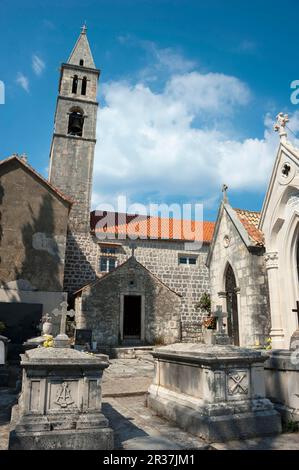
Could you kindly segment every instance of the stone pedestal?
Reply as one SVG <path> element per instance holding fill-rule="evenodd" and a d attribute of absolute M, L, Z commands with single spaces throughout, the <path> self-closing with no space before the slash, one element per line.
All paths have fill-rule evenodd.
<path fill-rule="evenodd" d="M 265 363 L 266 387 L 266 394 L 274 403 L 275 408 L 281 413 L 283 421 L 287 423 L 291 421 L 299 423 L 299 348 L 294 350 L 274 350 L 269 352 L 269 358 Z"/>
<path fill-rule="evenodd" d="M 97 357 L 68 348 L 38 348 L 27 351 L 21 358 L 21 365 L 23 369 L 22 390 L 18 404 L 14 407 L 12 415 L 12 429 L 9 440 L 9 449 L 24 449 L 32 450 L 45 449 L 108 450 L 113 449 L 113 432 L 109 427 L 108 421 L 101 412 L 101 384 L 103 371 L 109 365 L 107 356 Z"/>
<path fill-rule="evenodd" d="M 8 344 L 10 341 L 7 337 L 3 336 L 0 335 L 0 387 L 4 387 L 8 386 L 9 378 L 9 371 L 7 365 L 6 367 L 7 351 Z"/>
<path fill-rule="evenodd" d="M 208 345 L 229 345 L 230 343 L 230 339 L 228 335 L 224 333 L 220 333 L 219 331 L 211 329 L 203 328 L 203 339 L 205 344 Z"/>
<path fill-rule="evenodd" d="M 281 421 L 279 413 L 274 409 L 273 405 L 265 396 L 264 369 L 264 361 L 268 358 L 260 352 L 231 346 L 211 346 L 199 344 L 180 344 L 157 348 L 153 354 L 155 361 L 155 379 L 148 392 L 148 406 L 161 415 L 176 423 L 185 430 L 211 441 L 219 442 L 235 439 L 241 439 L 276 434 L 281 432 Z"/>

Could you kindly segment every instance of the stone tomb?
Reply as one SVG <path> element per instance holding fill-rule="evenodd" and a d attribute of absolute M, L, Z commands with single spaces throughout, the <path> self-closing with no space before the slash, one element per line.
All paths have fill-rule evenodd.
<path fill-rule="evenodd" d="M 0 387 L 3 386 L 7 386 L 8 384 L 9 373 L 8 368 L 6 365 L 7 351 L 7 347 L 10 340 L 6 337 L 0 335 Z"/>
<path fill-rule="evenodd" d="M 266 388 L 267 395 L 274 403 L 275 408 L 281 413 L 284 422 L 295 422 L 299 423 L 299 348 L 296 350 L 274 350 L 269 352 L 269 358 L 265 364 Z"/>
<path fill-rule="evenodd" d="M 281 421 L 279 413 L 275 411 L 272 403 L 265 398 L 264 363 L 267 357 L 257 351 L 230 346 L 214 346 L 199 344 L 184 344 L 180 343 L 156 349 L 153 354 L 155 361 L 155 379 L 148 392 L 148 406 L 159 414 L 177 423 L 181 428 L 210 441 L 220 442 L 235 439 L 242 439 L 260 436 L 276 434 L 281 432 Z"/>
<path fill-rule="evenodd" d="M 68 348 L 36 348 L 28 351 L 20 357 L 23 370 L 22 391 L 17 405 L 13 408 L 12 417 L 12 429 L 9 440 L 9 449 L 43 450 L 50 449 L 105 450 L 113 449 L 113 432 L 109 427 L 108 421 L 101 412 L 101 384 L 103 371 L 109 365 L 107 356 L 103 355 L 97 357 Z"/>

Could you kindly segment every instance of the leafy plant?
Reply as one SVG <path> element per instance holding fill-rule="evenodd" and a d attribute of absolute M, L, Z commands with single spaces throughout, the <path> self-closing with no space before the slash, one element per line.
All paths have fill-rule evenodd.
<path fill-rule="evenodd" d="M 196 310 L 203 310 L 209 314 L 211 313 L 211 300 L 210 293 L 209 295 L 206 291 L 205 293 L 203 293 L 199 301 L 195 306 Z"/>
<path fill-rule="evenodd" d="M 299 430 L 299 423 L 295 421 L 289 420 L 285 425 L 285 432 L 292 433 L 298 432 Z"/>

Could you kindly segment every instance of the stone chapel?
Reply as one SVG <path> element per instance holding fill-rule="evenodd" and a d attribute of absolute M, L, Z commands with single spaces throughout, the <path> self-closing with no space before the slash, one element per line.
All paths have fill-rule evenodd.
<path fill-rule="evenodd" d="M 196 306 L 202 294 L 209 290 L 209 277 L 205 259 L 214 228 L 214 222 L 194 222 L 190 230 L 199 234 L 198 249 L 192 250 L 187 242 L 194 240 L 179 229 L 180 220 L 115 213 L 90 213 L 94 152 L 96 141 L 96 129 L 98 105 L 97 95 L 100 70 L 96 68 L 86 34 L 84 26 L 67 63 L 62 63 L 53 138 L 51 147 L 49 182 L 74 201 L 70 213 L 65 258 L 64 289 L 75 304 L 77 328 L 92 330 L 93 340 L 102 345 L 114 345 L 133 341 L 139 343 L 172 342 L 180 340 L 201 340 L 200 316 Z M 130 231 L 134 225 L 138 228 L 138 237 L 134 242 L 133 250 Z M 103 231 L 113 236 L 102 239 Z M 154 226 L 154 238 L 149 231 Z"/>
<path fill-rule="evenodd" d="M 57 306 L 67 295 L 71 306 L 75 307 L 77 328 L 91 330 L 93 340 L 100 346 L 115 346 L 121 344 L 157 344 L 181 341 L 202 342 L 202 312 L 198 308 L 199 299 L 206 292 L 211 294 L 212 312 L 221 306 L 225 319 L 225 328 L 233 344 L 243 346 L 263 345 L 270 335 L 273 348 L 288 348 L 291 335 L 297 327 L 299 318 L 298 246 L 299 218 L 299 151 L 287 141 L 286 128 L 287 116 L 279 114 L 276 127 L 280 135 L 280 143 L 271 178 L 261 213 L 231 207 L 225 190 L 216 222 L 192 222 L 191 231 L 199 233 L 196 250 L 190 248 L 191 235 L 180 230 L 182 221 L 170 218 L 139 216 L 132 214 L 90 212 L 98 107 L 97 96 L 100 71 L 95 65 L 84 26 L 69 58 L 61 67 L 54 130 L 50 153 L 49 181 L 45 182 L 28 164 L 19 158 L 0 162 L 0 178 L 4 194 L 0 193 L 0 212 L 6 216 L 1 219 L 0 239 L 2 253 L 6 252 L 14 235 L 15 256 L 10 259 L 9 275 L 0 257 L 0 321 L 3 303 L 9 304 L 13 316 L 14 309 L 22 303 L 34 310 L 37 303 L 40 315 Z M 30 209 L 34 192 L 26 190 L 23 200 L 28 210 L 18 222 L 18 232 L 23 233 L 29 222 L 33 230 L 27 231 L 22 246 L 16 232 L 11 232 L 5 217 L 10 217 L 15 184 L 7 185 L 8 177 L 18 184 L 19 192 L 33 183 L 41 195 L 38 201 L 46 200 L 44 215 L 50 210 L 52 219 L 55 223 L 48 227 L 44 218 L 38 216 L 42 209 L 36 204 L 36 217 Z M 27 259 L 26 269 L 20 269 L 19 262 L 26 250 L 32 260 L 37 262 L 39 272 L 43 266 L 43 276 L 34 274 Z M 135 222 L 139 237 L 133 243 L 129 235 Z M 30 290 L 30 294 L 19 294 L 24 287 Z M 57 282 L 50 276 L 55 270 Z M 49 285 L 41 281 L 49 277 Z M 151 230 L 155 226 L 154 238 Z M 199 224 L 200 230 L 194 230 Z"/>

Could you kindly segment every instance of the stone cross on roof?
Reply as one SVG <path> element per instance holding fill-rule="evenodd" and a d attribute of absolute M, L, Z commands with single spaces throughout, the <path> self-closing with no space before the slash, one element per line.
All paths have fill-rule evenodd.
<path fill-rule="evenodd" d="M 228 201 L 227 193 L 228 187 L 226 184 L 223 184 L 222 189 L 223 197 L 223 201 L 226 202 Z"/>
<path fill-rule="evenodd" d="M 81 28 L 81 34 L 86 34 L 87 30 L 86 22 L 84 22 L 84 24 Z"/>
<path fill-rule="evenodd" d="M 137 247 L 137 244 L 132 242 L 133 243 L 130 243 L 129 247 L 131 248 L 132 252 L 131 256 L 134 257 L 135 257 L 135 251 Z"/>
<path fill-rule="evenodd" d="M 285 113 L 281 112 L 276 116 L 276 122 L 274 125 L 274 130 L 275 132 L 279 132 L 280 138 L 282 141 L 286 141 L 287 135 L 287 133 L 285 129 L 286 125 L 289 121 L 289 117 L 288 114 L 283 114 Z"/>

